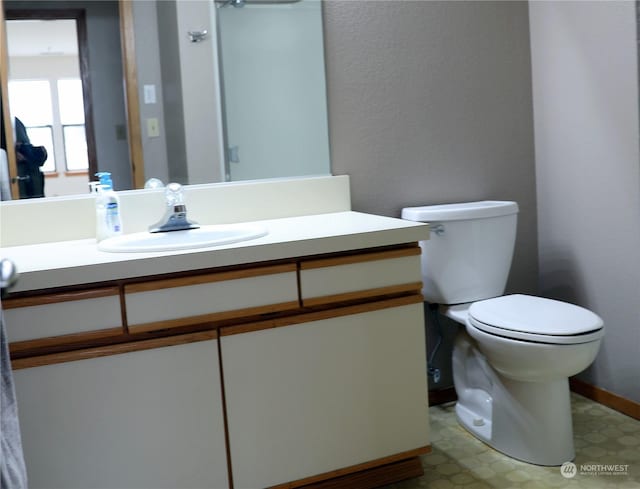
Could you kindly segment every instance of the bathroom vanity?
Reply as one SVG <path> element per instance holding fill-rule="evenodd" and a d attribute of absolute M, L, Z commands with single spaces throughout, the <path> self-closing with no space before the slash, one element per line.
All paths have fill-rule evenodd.
<path fill-rule="evenodd" d="M 94 239 L 19 245 L 3 248 L 3 255 L 14 260 L 22 274 L 19 285 L 3 305 L 9 336 L 30 487 L 178 487 L 209 488 L 308 487 L 330 481 L 337 487 L 373 487 L 422 474 L 419 455 L 429 452 L 428 406 L 419 240 L 429 237 L 426 225 L 345 210 L 259 220 L 268 230 L 268 235 L 245 242 L 195 250 L 151 253 L 109 253 L 98 251 Z"/>

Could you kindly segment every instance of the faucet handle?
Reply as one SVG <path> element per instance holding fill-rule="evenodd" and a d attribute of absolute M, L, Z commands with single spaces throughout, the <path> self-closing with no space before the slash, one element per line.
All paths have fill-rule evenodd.
<path fill-rule="evenodd" d="M 152 189 L 163 188 L 165 187 L 164 183 L 160 179 L 153 177 L 154 178 L 150 178 L 145 182 L 144 187 L 146 189 Z"/>
<path fill-rule="evenodd" d="M 165 215 L 161 221 L 149 228 L 149 232 L 153 233 L 175 231 L 194 229 L 199 228 L 198 224 L 187 219 L 187 209 L 184 200 L 184 193 L 181 184 L 173 182 L 168 184 L 165 188 L 166 208 Z"/>
<path fill-rule="evenodd" d="M 184 193 L 181 184 L 174 182 L 168 184 L 165 188 L 165 193 L 166 203 L 168 207 L 174 207 L 180 205 L 184 205 Z"/>

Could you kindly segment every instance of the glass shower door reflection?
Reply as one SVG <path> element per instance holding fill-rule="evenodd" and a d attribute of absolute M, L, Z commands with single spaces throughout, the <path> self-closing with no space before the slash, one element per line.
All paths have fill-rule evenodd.
<path fill-rule="evenodd" d="M 277 177 L 330 174 L 330 166 L 322 27 L 321 4 L 320 0 L 305 0 L 287 3 L 271 1 L 245 2 L 241 9 L 229 4 L 217 10 L 226 151 L 226 179 L 231 181 Z"/>

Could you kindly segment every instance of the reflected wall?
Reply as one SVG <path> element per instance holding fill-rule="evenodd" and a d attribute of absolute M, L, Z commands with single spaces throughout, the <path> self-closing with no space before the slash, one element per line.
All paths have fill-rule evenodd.
<path fill-rule="evenodd" d="M 141 122 L 146 176 L 192 184 L 209 182 L 323 174 L 330 174 L 321 1 L 307 0 L 293 3 L 265 2 L 258 4 L 247 3 L 241 8 L 199 1 L 165 1 L 134 2 L 137 71 L 141 106 Z M 197 43 L 191 40 L 188 32 L 204 32 L 208 34 Z M 148 127 L 158 121 L 159 135 L 149 135 Z M 150 90 L 155 101 L 147 101 Z"/>

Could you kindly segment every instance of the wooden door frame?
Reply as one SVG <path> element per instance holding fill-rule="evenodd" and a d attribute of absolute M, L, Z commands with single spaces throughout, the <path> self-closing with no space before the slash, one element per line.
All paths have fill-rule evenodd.
<path fill-rule="evenodd" d="M 143 189 L 145 183 L 144 160 L 142 145 L 142 134 L 140 112 L 140 102 L 136 60 L 135 39 L 135 30 L 133 12 L 133 0 L 118 0 L 119 6 L 120 28 L 125 94 L 125 106 L 127 121 L 129 153 L 132 176 L 132 185 L 134 189 Z"/>
<path fill-rule="evenodd" d="M 4 1 L 0 0 L 0 96 L 2 99 L 2 110 L 3 126 L 5 134 L 6 148 L 10 181 L 11 193 L 13 199 L 19 198 L 19 190 L 18 181 L 11 177 L 18 175 L 17 168 L 17 163 L 14 145 L 15 140 L 8 102 L 8 53 L 6 41 L 6 35 L 3 2 Z"/>

